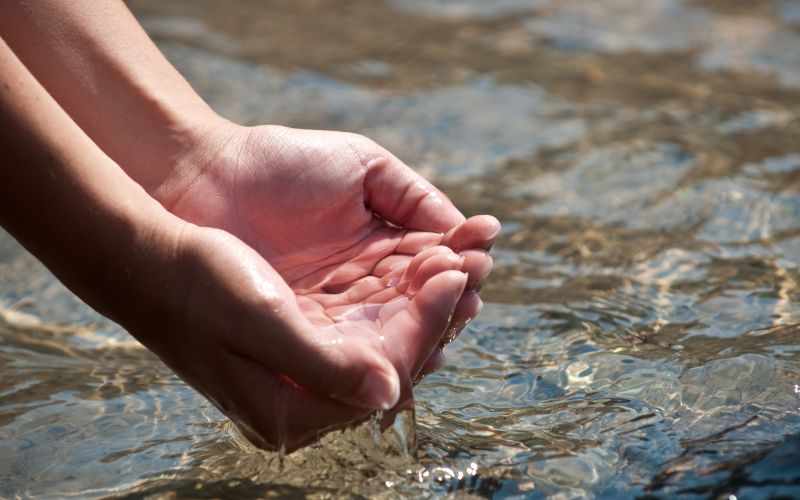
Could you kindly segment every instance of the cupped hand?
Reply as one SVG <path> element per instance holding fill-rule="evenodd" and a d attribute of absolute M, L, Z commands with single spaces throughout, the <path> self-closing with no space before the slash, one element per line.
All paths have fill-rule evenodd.
<path fill-rule="evenodd" d="M 209 234 L 219 243 L 196 245 L 207 260 L 223 255 L 259 276 L 252 288 L 268 298 L 255 299 L 247 314 L 268 315 L 270 328 L 242 328 L 244 316 L 231 315 L 227 338 L 240 368 L 227 370 L 237 376 L 207 395 L 236 420 L 254 442 L 266 447 L 281 441 L 291 446 L 307 441 L 318 432 L 362 418 L 372 410 L 391 407 L 410 392 L 410 383 L 442 363 L 441 347 L 480 311 L 481 303 L 476 291 L 492 267 L 488 251 L 500 227 L 493 217 L 480 216 L 465 220 L 448 198 L 380 146 L 356 134 L 269 127 L 245 128 L 223 125 L 187 156 L 155 195 L 174 214 L 201 227 L 223 229 Z M 241 298 L 241 286 L 233 282 L 225 293 Z M 230 270 L 223 266 L 217 278 L 230 282 Z M 187 308 L 207 311 L 198 301 L 187 301 Z M 201 389 L 213 384 L 207 381 L 194 384 Z M 206 242 L 209 229 L 198 229 Z"/>

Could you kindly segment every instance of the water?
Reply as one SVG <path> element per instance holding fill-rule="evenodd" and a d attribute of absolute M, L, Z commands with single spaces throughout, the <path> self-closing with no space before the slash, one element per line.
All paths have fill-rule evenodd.
<path fill-rule="evenodd" d="M 165 53 L 219 112 L 240 122 L 351 130 L 367 134 L 433 179 L 468 213 L 493 213 L 505 224 L 494 254 L 497 267 L 483 292 L 486 309 L 447 350 L 447 365 L 416 388 L 416 424 L 409 413 L 382 438 L 369 425 L 284 458 L 255 450 L 239 438 L 222 415 L 119 329 L 81 304 L 6 235 L 0 241 L 0 496 L 299 496 L 394 496 L 521 497 L 688 496 L 718 498 L 800 495 L 800 76 L 800 5 L 797 1 L 635 0 L 584 1 L 524 0 L 485 2 L 473 0 L 233 2 L 135 0 L 129 4 Z"/>

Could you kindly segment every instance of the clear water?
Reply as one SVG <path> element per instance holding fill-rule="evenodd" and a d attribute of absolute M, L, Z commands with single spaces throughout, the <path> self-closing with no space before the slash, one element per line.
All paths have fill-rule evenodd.
<path fill-rule="evenodd" d="M 496 269 L 483 292 L 487 308 L 449 349 L 447 365 L 416 388 L 416 421 L 408 414 L 386 435 L 377 438 L 369 425 L 284 458 L 259 452 L 245 444 L 216 410 L 119 329 L 81 304 L 5 234 L 0 242 L 0 497 L 206 496 L 531 497 L 686 496 L 704 498 L 800 496 L 800 60 L 800 1 L 636 0 L 518 0 L 262 1 L 136 0 L 129 4 L 166 54 L 218 111 L 241 122 L 352 130 L 368 134 L 439 183 L 467 213 L 495 213 L 505 226 L 495 252 Z"/>

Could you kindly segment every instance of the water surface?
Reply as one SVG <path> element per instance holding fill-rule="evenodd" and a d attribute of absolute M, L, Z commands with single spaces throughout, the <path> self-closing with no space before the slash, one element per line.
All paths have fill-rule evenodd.
<path fill-rule="evenodd" d="M 377 440 L 368 426 L 287 457 L 281 469 L 279 457 L 257 452 L 239 438 L 222 415 L 116 326 L 90 311 L 5 234 L 0 246 L 0 496 L 84 497 L 165 495 L 202 496 L 442 496 L 503 498 L 636 496 L 757 497 L 800 494 L 800 76 L 800 4 L 796 1 L 636 0 L 580 1 L 530 0 L 286 1 L 134 0 L 129 5 L 171 61 L 219 112 L 241 123 L 351 130 L 369 135 L 438 183 L 466 213 L 494 213 L 505 225 L 494 254 L 496 267 L 483 292 L 486 309 L 447 350 L 448 364 L 416 388 L 416 424 L 408 417 Z"/>

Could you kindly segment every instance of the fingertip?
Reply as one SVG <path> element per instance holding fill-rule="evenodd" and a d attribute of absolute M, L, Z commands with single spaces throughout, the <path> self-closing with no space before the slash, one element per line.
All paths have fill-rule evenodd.
<path fill-rule="evenodd" d="M 471 290 L 465 290 L 462 295 L 453 313 L 453 317 L 445 335 L 443 337 L 440 346 L 443 347 L 455 340 L 459 334 L 479 313 L 483 307 L 483 302 L 475 291 Z"/>
<path fill-rule="evenodd" d="M 367 162 L 367 170 L 364 181 L 366 198 L 370 207 L 376 213 L 386 220 L 403 228 L 444 233 L 463 222 L 465 218 L 446 195 L 397 158 L 381 148 L 380 152 Z"/>
<path fill-rule="evenodd" d="M 502 227 L 500 221 L 495 217 L 491 215 L 486 214 L 482 215 L 474 216 L 482 219 L 484 224 L 488 228 L 486 229 L 491 229 L 491 236 L 496 237 L 499 233 Z"/>
<path fill-rule="evenodd" d="M 501 227 L 500 222 L 494 217 L 490 215 L 477 215 L 465 220 L 463 223 L 452 229 L 444 236 L 442 243 L 456 251 L 474 248 L 490 249 L 498 237 Z"/>
<path fill-rule="evenodd" d="M 332 377 L 325 382 L 333 389 L 329 396 L 353 406 L 375 410 L 386 410 L 392 408 L 398 402 L 401 392 L 401 384 L 399 375 L 395 367 L 386 356 L 382 346 L 383 338 L 378 339 L 373 332 L 368 332 L 369 336 L 349 335 L 345 342 L 341 344 L 338 358 L 342 363 Z M 342 380 L 336 382 L 337 377 Z"/>
<path fill-rule="evenodd" d="M 433 299 L 443 311 L 449 311 L 448 320 L 452 318 L 452 315 L 466 287 L 468 279 L 468 275 L 460 270 L 446 270 L 430 278 L 419 290 L 418 295 L 428 292 L 427 298 L 423 296 L 423 300 Z"/>
<path fill-rule="evenodd" d="M 491 248 L 499 235 L 502 227 L 500 221 L 492 215 L 482 215 L 477 217 L 481 217 L 482 223 L 486 230 L 486 238 L 484 239 L 483 246 L 487 250 Z"/>
<path fill-rule="evenodd" d="M 321 397 L 330 398 L 356 407 L 374 410 L 383 410 L 393 407 L 399 400 L 401 384 L 399 374 L 392 362 L 387 357 L 383 337 L 375 333 L 374 329 L 362 325 L 356 321 L 351 323 L 345 334 L 336 328 L 324 328 L 316 331 L 317 343 L 316 353 L 311 353 L 300 361 L 295 361 L 294 372 L 302 377 L 298 382 L 311 392 Z"/>
<path fill-rule="evenodd" d="M 346 402 L 365 408 L 383 410 L 388 410 L 396 405 L 400 397 L 400 387 L 399 376 L 395 370 L 392 368 L 388 370 L 371 370 L 365 374 L 352 398 L 347 398 Z"/>
<path fill-rule="evenodd" d="M 414 317 L 423 324 L 427 325 L 426 330 L 439 333 L 436 342 L 446 333 L 447 327 L 451 320 L 457 304 L 465 288 L 467 280 L 467 274 L 457 270 L 446 270 L 432 277 L 425 282 L 410 302 Z"/>
<path fill-rule="evenodd" d="M 414 275 L 411 278 L 411 282 L 406 291 L 407 294 L 413 295 L 432 277 L 446 270 L 461 270 L 465 261 L 464 257 L 450 251 L 449 253 L 436 255 L 428 259 L 421 264 Z"/>
<path fill-rule="evenodd" d="M 464 259 L 462 270 L 468 274 L 469 278 L 466 287 L 469 290 L 475 290 L 484 281 L 491 271 L 493 267 L 493 259 L 487 250 L 479 249 L 469 249 L 459 253 Z"/>
<path fill-rule="evenodd" d="M 459 302 L 459 312 L 463 311 L 465 317 L 473 318 L 483 309 L 483 302 L 478 293 L 473 290 L 466 290 L 463 294 Z"/>
<path fill-rule="evenodd" d="M 430 278 L 429 282 L 440 282 L 442 286 L 446 286 L 452 289 L 451 291 L 457 291 L 459 298 L 463 291 L 468 280 L 468 274 L 459 270 L 446 270 L 431 278 Z"/>
<path fill-rule="evenodd" d="M 427 361 L 421 370 L 420 374 L 414 384 L 421 382 L 420 381 L 425 377 L 440 369 L 446 362 L 446 358 L 441 348 L 437 348 Z"/>
<path fill-rule="evenodd" d="M 413 258 L 408 266 L 407 266 L 398 286 L 399 290 L 404 293 L 411 282 L 417 274 L 419 269 L 429 260 L 436 257 L 444 255 L 455 255 L 449 247 L 438 245 L 423 250 L 415 256 Z"/>

